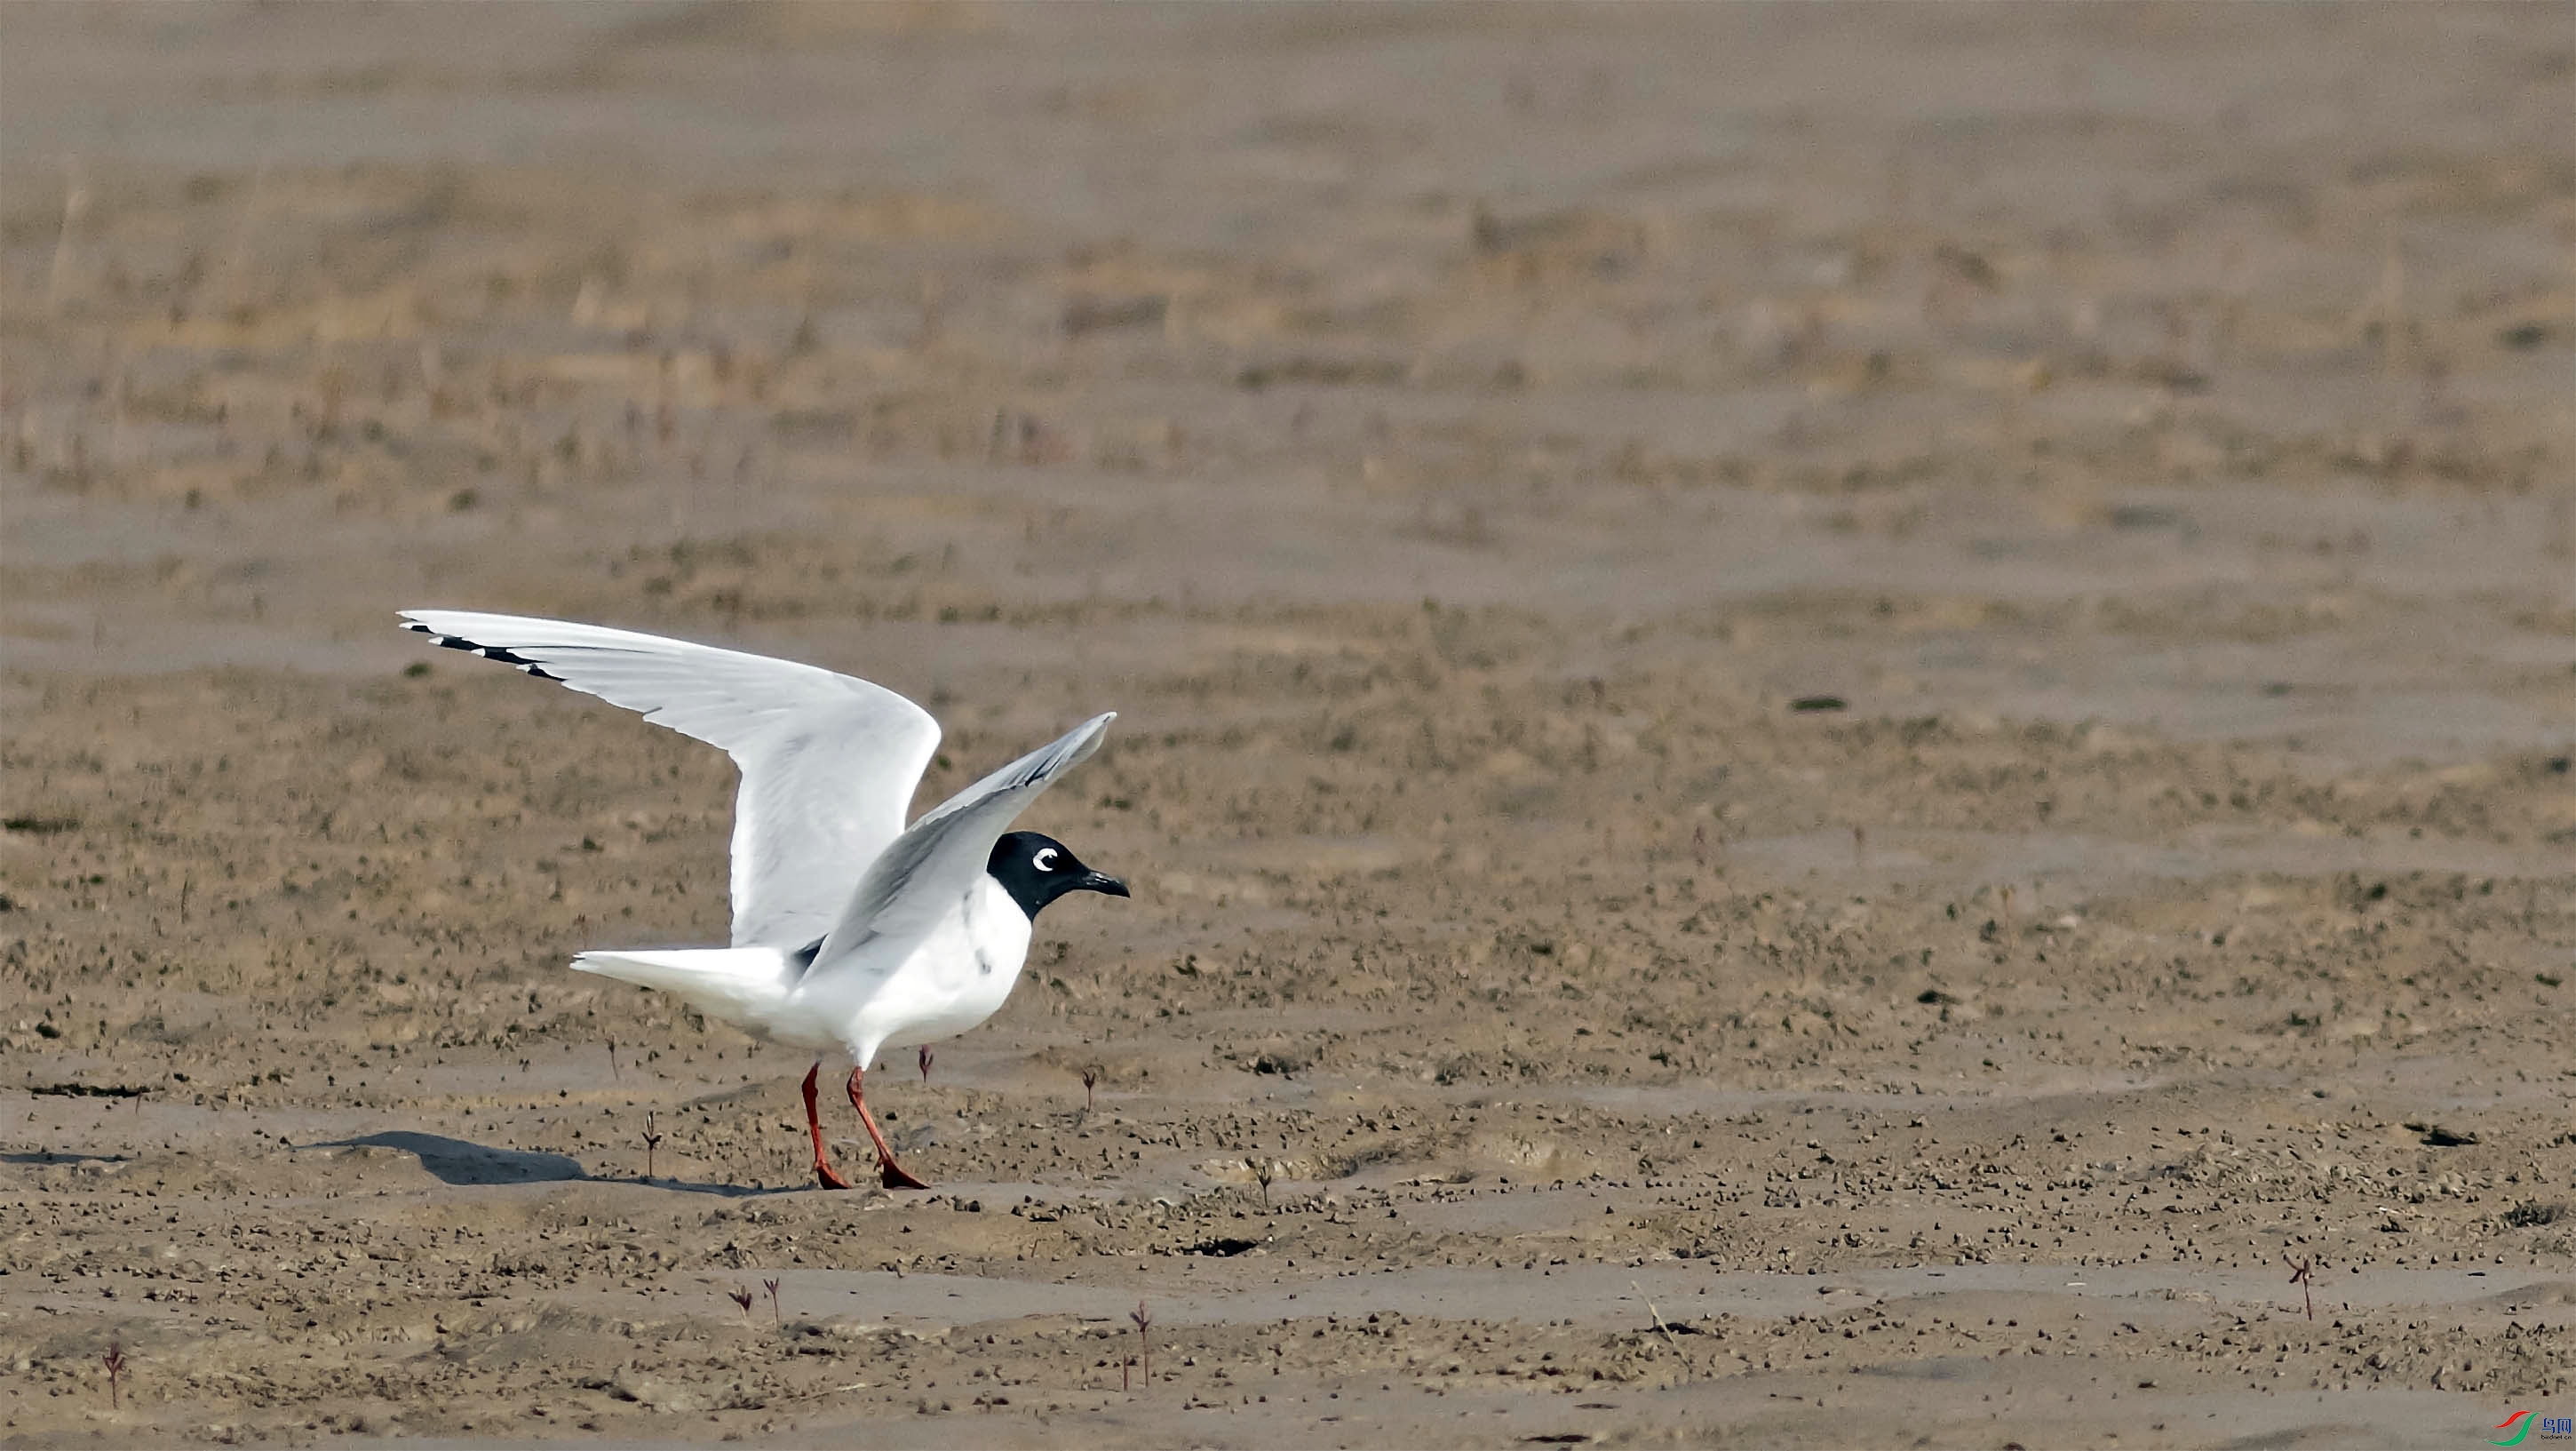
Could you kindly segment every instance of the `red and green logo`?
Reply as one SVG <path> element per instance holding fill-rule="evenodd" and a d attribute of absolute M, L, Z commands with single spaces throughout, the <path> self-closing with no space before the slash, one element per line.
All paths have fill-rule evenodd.
<path fill-rule="evenodd" d="M 2499 1447 L 2519 1447 L 2536 1427 L 2541 1441 L 2562 1441 L 2576 1439 L 2576 1416 L 2535 1414 L 2529 1411 L 2516 1411 L 2494 1429 L 2503 1435 L 2497 1439 L 2491 1439 L 2488 1444 Z"/>

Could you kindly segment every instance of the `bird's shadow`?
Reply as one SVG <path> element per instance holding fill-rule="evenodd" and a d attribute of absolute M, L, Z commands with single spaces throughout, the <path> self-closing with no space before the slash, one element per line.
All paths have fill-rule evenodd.
<path fill-rule="evenodd" d="M 628 1184 L 723 1197 L 751 1197 L 795 1191 L 787 1188 L 704 1183 L 661 1177 L 591 1175 L 577 1159 L 554 1153 L 497 1148 L 435 1134 L 395 1129 L 347 1139 L 306 1144 L 301 1148 L 385 1147 L 415 1154 L 424 1170 L 449 1186 L 480 1186 L 569 1181 Z"/>
<path fill-rule="evenodd" d="M 384 1131 L 359 1137 L 302 1145 L 306 1148 L 384 1147 L 414 1154 L 428 1173 L 449 1185 L 486 1185 L 587 1179 L 589 1174 L 577 1160 L 558 1154 L 496 1148 L 453 1138 L 414 1131 Z"/>

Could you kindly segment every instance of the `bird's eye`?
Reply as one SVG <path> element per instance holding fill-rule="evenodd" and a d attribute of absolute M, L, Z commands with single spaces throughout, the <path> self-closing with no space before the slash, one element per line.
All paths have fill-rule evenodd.
<path fill-rule="evenodd" d="M 1042 872 L 1054 870 L 1058 853 L 1054 848 L 1042 848 L 1032 857 L 1032 863 L 1035 869 Z"/>

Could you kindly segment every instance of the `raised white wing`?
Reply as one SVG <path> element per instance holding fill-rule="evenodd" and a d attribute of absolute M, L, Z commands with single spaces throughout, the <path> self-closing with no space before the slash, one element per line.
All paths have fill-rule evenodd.
<path fill-rule="evenodd" d="M 815 943 L 833 927 L 870 862 L 902 833 L 910 799 L 941 737 L 937 723 L 915 704 L 881 686 L 816 667 L 608 628 L 531 618 L 444 610 L 402 611 L 408 629 L 644 714 L 647 720 L 724 749 L 742 771 L 731 850 L 732 944 L 793 951 Z"/>
<path fill-rule="evenodd" d="M 967 787 L 917 821 L 882 852 L 867 869 L 815 961 L 816 971 L 830 972 L 836 962 L 872 937 L 901 938 L 928 931 L 972 889 L 987 867 L 994 846 L 1013 821 L 1053 780 L 1095 752 L 1115 712 L 1098 715 L 1060 738 Z"/>

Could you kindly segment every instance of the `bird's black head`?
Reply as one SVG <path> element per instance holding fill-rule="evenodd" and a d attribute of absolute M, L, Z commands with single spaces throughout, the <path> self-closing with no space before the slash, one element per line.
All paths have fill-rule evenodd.
<path fill-rule="evenodd" d="M 1090 869 L 1059 842 L 1040 833 L 1012 832 L 999 838 L 988 861 L 988 874 L 994 877 L 1032 920 L 1045 906 L 1070 892 L 1088 890 L 1119 897 L 1131 895 L 1120 880 Z"/>

